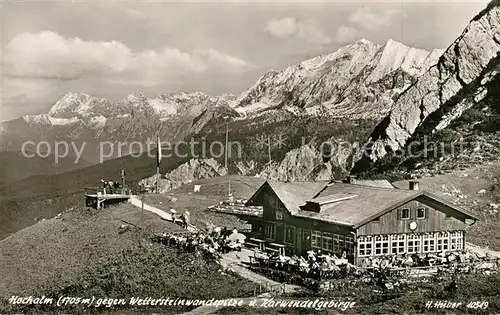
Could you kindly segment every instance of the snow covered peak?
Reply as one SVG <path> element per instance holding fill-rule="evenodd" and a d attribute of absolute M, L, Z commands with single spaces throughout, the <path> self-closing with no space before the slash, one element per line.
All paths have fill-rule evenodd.
<path fill-rule="evenodd" d="M 56 118 L 51 116 L 47 114 L 41 114 L 39 115 L 26 115 L 22 117 L 23 120 L 30 125 L 40 125 L 59 126 L 70 125 L 78 123 L 79 119 L 77 117 L 65 118 Z"/>
<path fill-rule="evenodd" d="M 365 38 L 361 38 L 358 42 L 365 44 L 373 44 L 373 42 Z"/>
<path fill-rule="evenodd" d="M 388 74 L 397 70 L 401 70 L 413 76 L 417 77 L 425 71 L 438 60 L 440 50 L 435 50 L 431 53 L 427 50 L 409 47 L 400 42 L 391 39 L 390 38 L 381 50 L 381 54 L 377 57 L 379 58 L 376 67 L 367 79 L 367 82 L 375 82 L 381 79 Z"/>
<path fill-rule="evenodd" d="M 130 103 L 135 103 L 140 102 L 145 99 L 145 96 L 143 94 L 132 92 L 134 93 L 131 93 L 125 97 L 124 101 Z"/>
<path fill-rule="evenodd" d="M 318 56 L 288 67 L 280 72 L 270 71 L 266 73 L 249 89 L 240 95 L 235 108 L 242 114 L 258 114 L 267 110 L 282 108 L 292 112 L 299 109 L 308 112 L 329 112 L 335 115 L 353 115 L 362 114 L 367 110 L 376 110 L 379 114 L 391 107 L 394 92 L 398 93 L 411 83 L 412 78 L 416 78 L 436 62 L 439 56 L 439 49 L 430 53 L 426 50 L 413 48 L 391 39 L 383 46 L 364 38 L 351 44 L 341 47 L 335 52 Z M 402 71 L 409 76 L 398 77 Z"/>
<path fill-rule="evenodd" d="M 92 115 L 93 111 L 97 108 L 104 107 L 110 103 L 106 100 L 91 96 L 84 93 L 79 93 L 67 92 L 61 99 L 55 103 L 49 111 L 48 115 L 55 118 L 64 118 L 69 119 L 76 116 L 79 117 L 88 117 Z"/>
<path fill-rule="evenodd" d="M 360 45 L 369 46 L 376 46 L 380 47 L 380 45 L 376 44 L 376 43 L 365 38 L 363 38 L 349 45 L 345 46 L 345 47 L 362 46 Z"/>

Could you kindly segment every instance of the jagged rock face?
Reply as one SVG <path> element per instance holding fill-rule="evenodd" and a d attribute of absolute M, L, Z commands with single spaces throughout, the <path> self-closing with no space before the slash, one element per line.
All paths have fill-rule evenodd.
<path fill-rule="evenodd" d="M 386 156 L 388 152 L 393 152 L 405 146 L 417 129 L 427 132 L 443 129 L 454 119 L 460 116 L 462 112 L 481 100 L 487 93 L 485 85 L 498 75 L 498 70 L 500 46 L 500 8 L 496 6 L 484 12 L 471 21 L 462 34 L 446 51 L 440 59 L 438 63 L 421 76 L 416 83 L 408 89 L 399 97 L 390 113 L 375 130 L 367 143 L 368 151 L 364 158 L 359 161 L 353 171 L 358 172 L 366 170 L 372 162 L 376 161 Z"/>
<path fill-rule="evenodd" d="M 236 164 L 236 166 L 238 170 L 238 174 L 241 175 L 256 175 L 254 174 L 255 172 L 257 167 L 256 163 L 252 160 L 250 161 L 238 161 Z"/>
<path fill-rule="evenodd" d="M 290 67 L 281 72 L 271 71 L 265 74 L 255 85 L 240 96 L 235 107 L 239 112 L 249 115 L 255 115 L 271 109 L 280 108 L 296 113 L 303 112 L 310 114 L 325 114 L 361 118 L 377 116 L 387 113 L 393 102 L 393 98 L 414 82 L 417 77 L 435 63 L 442 51 L 436 50 L 430 53 L 424 50 L 407 47 L 400 43 L 390 40 L 383 47 L 365 39 L 352 44 L 342 47 L 336 52 L 311 59 Z"/>
<path fill-rule="evenodd" d="M 352 167 L 353 155 L 358 151 L 358 144 L 347 145 L 332 138 L 328 141 L 318 146 L 315 144 L 307 144 L 302 146 L 287 153 L 284 159 L 280 162 L 273 162 L 265 166 L 263 170 L 259 173 L 259 176 L 274 180 L 285 181 L 308 181 L 337 179 L 342 177 L 347 174 Z"/>
<path fill-rule="evenodd" d="M 69 92 L 58 101 L 51 108 L 47 114 L 48 117 L 63 119 L 67 119 L 69 124 L 73 120 L 80 118 L 96 117 L 100 116 L 109 117 L 121 115 L 128 113 L 126 106 L 122 104 L 113 104 L 109 101 L 104 99 L 91 96 L 84 93 L 75 93 Z M 25 116 L 25 119 L 36 119 L 36 116 Z"/>
<path fill-rule="evenodd" d="M 214 159 L 210 158 L 211 159 L 192 159 L 168 173 L 161 176 L 158 184 L 160 193 L 164 193 L 168 191 L 197 180 L 227 175 L 227 170 Z M 142 180 L 138 183 L 150 187 L 155 187 L 157 179 L 156 175 L 147 178 Z"/>

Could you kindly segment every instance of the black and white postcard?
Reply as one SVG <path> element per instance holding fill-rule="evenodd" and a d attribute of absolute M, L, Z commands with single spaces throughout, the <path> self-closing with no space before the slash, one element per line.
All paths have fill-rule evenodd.
<path fill-rule="evenodd" d="M 167 0 L 2 0 L 1 4 L 0 181 L 0 314 L 415 314 L 500 314 L 500 1 L 348 0 L 171 1 Z"/>

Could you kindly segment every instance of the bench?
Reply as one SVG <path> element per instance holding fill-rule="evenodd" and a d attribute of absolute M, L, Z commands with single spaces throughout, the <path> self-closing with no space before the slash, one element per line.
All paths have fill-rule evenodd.
<path fill-rule="evenodd" d="M 264 250 L 265 246 L 265 241 L 260 239 L 254 238 L 249 238 L 246 242 L 245 240 L 245 245 L 252 248 L 256 248 L 260 250 Z"/>
<path fill-rule="evenodd" d="M 285 255 L 286 246 L 281 244 L 273 243 L 268 243 L 265 249 L 267 250 L 271 250 L 273 252 L 277 253 L 281 255 Z"/>
<path fill-rule="evenodd" d="M 275 253 L 279 254 L 282 252 L 278 249 L 275 249 L 270 247 L 266 247 L 265 250 L 266 253 Z"/>

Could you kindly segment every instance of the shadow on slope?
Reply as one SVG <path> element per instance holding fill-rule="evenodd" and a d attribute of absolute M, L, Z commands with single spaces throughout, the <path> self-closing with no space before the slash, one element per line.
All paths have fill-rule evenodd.
<path fill-rule="evenodd" d="M 87 211 L 80 209 L 63 214 L 60 218 L 49 219 L 22 230 L 1 241 L 2 267 L 0 271 L 0 299 L 6 299 L 13 295 L 26 296 L 45 296 L 57 298 L 61 296 L 72 296 L 104 298 L 159 297 L 211 299 L 241 296 L 253 290 L 254 284 L 233 275 L 221 273 L 218 265 L 191 254 L 179 253 L 176 249 L 148 241 L 150 233 L 159 230 L 178 231 L 179 227 L 172 223 L 161 220 L 155 215 L 146 212 L 142 214 L 138 208 L 125 204 L 100 211 Z M 15 308 L 0 302 L 0 313 L 72 313 L 95 312 L 84 307 L 30 306 Z M 136 308 L 134 312 L 158 312 L 172 314 L 185 310 L 185 308 L 159 307 Z M 119 227 L 124 224 L 121 219 L 142 226 L 142 231 L 130 226 L 123 232 Z M 130 309 L 114 306 L 109 310 L 120 311 Z M 105 308 L 100 308 L 98 312 L 105 311 Z"/>

